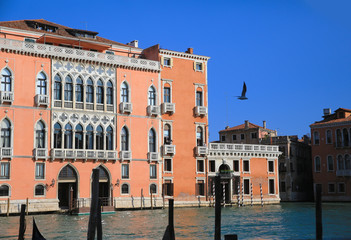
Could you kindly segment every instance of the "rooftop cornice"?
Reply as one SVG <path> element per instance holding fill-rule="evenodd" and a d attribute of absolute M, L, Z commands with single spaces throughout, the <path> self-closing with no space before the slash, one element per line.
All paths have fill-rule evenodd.
<path fill-rule="evenodd" d="M 18 54 L 42 57 L 65 60 L 87 62 L 110 65 L 110 66 L 145 71 L 151 71 L 160 72 L 160 64 L 158 61 L 154 61 L 145 59 L 131 58 L 124 56 L 114 55 L 71 48 L 68 48 L 50 45 L 34 43 L 20 41 L 0 38 L 0 50 L 3 51 Z"/>
<path fill-rule="evenodd" d="M 312 129 L 320 128 L 331 127 L 343 126 L 347 125 L 351 125 L 351 121 L 344 121 L 340 122 L 335 122 L 331 123 L 325 122 L 327 123 L 322 123 L 315 125 L 311 124 L 310 127 Z"/>
<path fill-rule="evenodd" d="M 135 52 L 141 53 L 143 49 L 134 47 L 130 47 L 119 45 L 101 42 L 96 41 L 92 41 L 88 39 L 75 38 L 71 37 L 62 36 L 53 34 L 48 33 L 50 32 L 44 33 L 40 33 L 33 31 L 24 30 L 15 28 L 12 28 L 0 26 L 0 33 L 4 30 L 12 32 L 24 34 L 28 34 L 36 36 L 39 38 L 45 36 L 43 35 L 48 36 L 65 39 L 69 40 L 80 41 L 94 44 L 107 46 L 111 46 L 111 49 L 117 49 Z M 27 36 L 22 36 L 25 37 Z"/>
<path fill-rule="evenodd" d="M 183 58 L 198 60 L 207 61 L 211 58 L 210 57 L 198 55 L 192 54 L 181 52 L 174 51 L 162 49 L 160 49 L 160 54 L 167 55 L 167 56 Z"/>

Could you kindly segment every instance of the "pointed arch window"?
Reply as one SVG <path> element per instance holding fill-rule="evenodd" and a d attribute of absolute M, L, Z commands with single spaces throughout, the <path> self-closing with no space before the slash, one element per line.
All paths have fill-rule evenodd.
<path fill-rule="evenodd" d="M 37 94 L 43 95 L 46 95 L 47 93 L 47 80 L 46 75 L 42 72 L 40 72 L 37 77 L 37 90 L 36 88 Z"/>
<path fill-rule="evenodd" d="M 156 104 L 156 91 L 154 87 L 152 85 L 149 89 L 148 96 L 148 105 L 150 105 L 155 106 Z"/>
<path fill-rule="evenodd" d="M 66 149 L 71 149 L 73 148 L 73 144 L 72 139 L 73 141 L 73 135 L 72 128 L 71 124 L 67 123 L 69 124 L 66 124 L 65 128 L 65 132 L 64 147 Z"/>
<path fill-rule="evenodd" d="M 332 142 L 332 134 L 331 130 L 327 130 L 326 133 L 326 142 L 327 144 L 331 144 Z"/>
<path fill-rule="evenodd" d="M 351 161 L 350 156 L 351 155 L 347 154 L 345 156 L 345 168 L 346 170 L 350 170 L 351 168 Z"/>
<path fill-rule="evenodd" d="M 86 129 L 86 149 L 94 149 L 94 142 L 93 131 L 93 127 L 90 125 L 88 125 Z"/>
<path fill-rule="evenodd" d="M 343 146 L 349 146 L 349 134 L 347 129 L 345 127 L 343 130 Z"/>
<path fill-rule="evenodd" d="M 197 146 L 203 146 L 204 144 L 203 131 L 202 127 L 197 127 L 196 140 L 197 138 Z"/>
<path fill-rule="evenodd" d="M 113 86 L 111 81 L 108 81 L 107 83 L 106 98 L 107 104 L 108 104 L 112 105 L 113 103 Z"/>
<path fill-rule="evenodd" d="M 76 101 L 79 102 L 83 102 L 83 100 L 84 88 L 82 79 L 79 76 L 76 80 L 75 91 Z"/>
<path fill-rule="evenodd" d="M 164 144 L 169 145 L 170 145 L 172 141 L 171 138 L 171 128 L 169 124 L 165 124 L 164 127 Z"/>
<path fill-rule="evenodd" d="M 343 157 L 340 155 L 339 154 L 337 161 L 338 159 L 337 164 L 338 170 L 344 170 L 344 164 Z"/>
<path fill-rule="evenodd" d="M 125 127 L 123 127 L 121 131 L 121 150 L 124 151 L 129 151 L 129 133 L 127 128 Z"/>
<path fill-rule="evenodd" d="M 57 122 L 54 126 L 54 148 L 62 148 L 62 128 L 60 124 L 58 123 Z"/>
<path fill-rule="evenodd" d="M 337 147 L 341 147 L 342 145 L 342 136 L 341 131 L 342 130 L 338 129 L 336 131 L 336 143 Z"/>
<path fill-rule="evenodd" d="M 201 90 L 197 90 L 196 93 L 196 106 L 203 106 L 203 94 Z"/>
<path fill-rule="evenodd" d="M 89 103 L 93 103 L 94 101 L 94 88 L 93 81 L 89 78 L 87 82 L 86 91 L 86 102 Z"/>
<path fill-rule="evenodd" d="M 101 150 L 105 149 L 104 148 L 104 144 L 103 129 L 101 125 L 99 125 L 96 130 L 96 149 Z"/>
<path fill-rule="evenodd" d="M 154 130 L 155 129 L 150 129 L 149 134 L 149 152 L 156 152 L 156 134 Z"/>
<path fill-rule="evenodd" d="M 46 141 L 45 140 L 46 133 L 45 124 L 41 121 L 40 120 L 37 124 L 36 129 L 36 148 L 44 148 L 46 147 L 45 144 Z"/>
<path fill-rule="evenodd" d="M 62 100 L 62 81 L 61 77 L 57 74 L 56 76 L 55 74 L 54 81 L 54 99 L 57 100 Z"/>
<path fill-rule="evenodd" d="M 314 140 L 314 144 L 317 145 L 319 145 L 319 132 L 317 131 L 315 131 L 313 135 Z"/>
<path fill-rule="evenodd" d="M 75 149 L 83 149 L 83 128 L 81 124 L 78 124 L 75 129 Z"/>
<path fill-rule="evenodd" d="M 100 78 L 97 83 L 96 99 L 97 103 L 99 104 L 103 104 L 104 102 L 104 86 L 102 81 L 101 80 Z"/>
<path fill-rule="evenodd" d="M 2 77 L 1 82 L 1 91 L 10 91 L 8 92 L 12 91 L 12 75 L 8 68 L 4 68 L 6 69 L 3 69 L 1 73 Z"/>
<path fill-rule="evenodd" d="M 8 119 L 4 119 L 1 123 L 1 147 L 7 148 L 11 147 L 11 124 Z"/>
<path fill-rule="evenodd" d="M 113 150 L 113 130 L 111 126 L 109 126 L 106 130 L 106 150 Z"/>
<path fill-rule="evenodd" d="M 128 84 L 127 86 L 126 82 L 123 82 L 121 86 L 121 102 L 129 102 L 129 93 Z"/>
<path fill-rule="evenodd" d="M 65 81 L 65 89 L 64 93 L 65 95 L 64 94 L 65 101 L 73 101 L 73 82 L 71 77 L 70 76 L 66 76 Z"/>

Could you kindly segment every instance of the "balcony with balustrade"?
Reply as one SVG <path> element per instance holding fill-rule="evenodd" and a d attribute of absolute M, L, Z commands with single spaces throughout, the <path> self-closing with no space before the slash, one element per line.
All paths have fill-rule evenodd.
<path fill-rule="evenodd" d="M 199 156 L 203 156 L 208 154 L 208 150 L 207 146 L 196 146 L 195 151 L 196 155 Z"/>
<path fill-rule="evenodd" d="M 162 114 L 170 113 L 168 114 L 174 114 L 175 112 L 175 103 L 163 103 L 161 104 Z"/>
<path fill-rule="evenodd" d="M 119 154 L 120 161 L 131 161 L 132 159 L 132 155 L 131 151 L 120 151 Z"/>
<path fill-rule="evenodd" d="M 3 103 L 8 103 L 12 104 L 12 103 L 14 100 L 14 92 L 10 91 L 0 91 L 0 101 L 1 105 Z"/>
<path fill-rule="evenodd" d="M 336 176 L 339 177 L 346 177 L 344 176 L 348 177 L 351 176 L 351 169 L 344 169 L 342 170 L 336 170 Z"/>
<path fill-rule="evenodd" d="M 147 114 L 150 116 L 154 116 L 152 115 L 156 116 L 160 114 L 160 107 L 158 106 L 153 105 L 149 105 L 147 108 Z"/>
<path fill-rule="evenodd" d="M 206 116 L 207 114 L 207 107 L 201 106 L 196 106 L 195 109 L 195 115 L 198 116 Z"/>
<path fill-rule="evenodd" d="M 130 113 L 128 114 L 132 113 L 132 103 L 128 102 L 121 102 L 119 106 L 120 112 L 123 113 Z"/>
<path fill-rule="evenodd" d="M 175 155 L 176 151 L 176 146 L 174 145 L 169 145 L 165 144 L 165 146 L 164 144 L 162 148 L 163 150 L 163 156 L 171 155 Z"/>
<path fill-rule="evenodd" d="M 49 106 L 49 96 L 47 95 L 40 94 L 36 94 L 35 98 L 35 102 L 36 106 L 47 106 L 45 107 Z"/>
<path fill-rule="evenodd" d="M 147 157 L 149 162 L 153 162 L 153 161 L 157 162 L 159 159 L 159 153 L 157 152 L 148 152 L 148 153 Z"/>
<path fill-rule="evenodd" d="M 34 155 L 35 160 L 42 159 L 47 159 L 48 157 L 48 150 L 45 148 L 34 148 L 33 153 L 33 157 Z"/>
<path fill-rule="evenodd" d="M 11 147 L 1 147 L 0 150 L 0 158 L 3 159 L 3 158 L 12 159 L 13 153 L 13 148 Z"/>
<path fill-rule="evenodd" d="M 92 150 L 86 149 L 88 150 L 82 149 L 52 149 L 51 152 L 51 158 L 54 159 L 65 159 L 80 160 L 78 159 L 85 160 L 100 160 L 107 161 L 109 160 L 116 161 L 117 157 L 117 153 L 116 151 L 104 150 Z"/>
<path fill-rule="evenodd" d="M 265 157 L 278 157 L 281 153 L 279 150 L 279 146 L 271 145 L 263 145 L 245 144 L 241 144 L 221 143 L 210 143 L 209 146 L 209 155 L 212 156 L 242 156 Z"/>

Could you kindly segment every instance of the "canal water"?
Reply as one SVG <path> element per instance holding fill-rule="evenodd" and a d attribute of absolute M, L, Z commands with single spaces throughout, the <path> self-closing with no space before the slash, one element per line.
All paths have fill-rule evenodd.
<path fill-rule="evenodd" d="M 244 239 L 315 239 L 315 205 L 311 203 L 282 203 L 275 205 L 234 207 L 222 208 L 222 235 L 227 234 L 237 234 L 239 240 Z M 118 240 L 131 239 L 161 239 L 168 223 L 168 209 L 160 209 L 156 210 L 128 211 L 121 211 L 108 215 L 103 215 L 103 240 L 114 239 Z M 197 239 L 213 239 L 215 218 L 214 208 L 175 208 L 174 217 L 176 239 L 190 240 Z M 47 214 L 45 215 L 34 215 L 38 228 L 47 240 L 56 239 L 86 239 L 89 216 L 72 216 L 57 214 Z M 324 239 L 351 239 L 351 203 L 323 203 L 323 233 Z M 19 222 L 19 215 L 9 217 L 0 217 L 0 239 L 17 239 Z M 32 227 L 32 216 L 27 216 L 27 222 L 26 239 L 31 239 Z"/>

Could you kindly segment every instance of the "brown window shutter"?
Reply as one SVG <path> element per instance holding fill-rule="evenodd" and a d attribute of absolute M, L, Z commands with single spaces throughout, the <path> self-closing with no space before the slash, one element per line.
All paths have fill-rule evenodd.
<path fill-rule="evenodd" d="M 174 195 L 174 185 L 172 182 L 170 185 L 170 191 L 169 195 L 172 196 Z"/>
<path fill-rule="evenodd" d="M 196 183 L 195 186 L 195 195 L 198 196 L 199 194 L 199 183 Z"/>
<path fill-rule="evenodd" d="M 163 184 L 162 185 L 162 196 L 165 196 L 165 186 L 167 185 Z"/>

